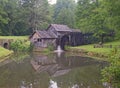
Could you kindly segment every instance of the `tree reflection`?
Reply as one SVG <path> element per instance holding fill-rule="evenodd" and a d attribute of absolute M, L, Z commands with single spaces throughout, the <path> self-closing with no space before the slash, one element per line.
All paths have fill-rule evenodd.
<path fill-rule="evenodd" d="M 94 88 L 104 88 L 104 87 L 100 81 L 100 70 L 102 66 L 104 66 L 105 63 L 89 58 L 77 56 L 71 56 L 65 54 L 65 53 L 61 53 L 63 54 L 59 57 L 55 54 L 46 55 L 40 54 L 31 54 L 31 55 L 24 58 L 20 61 L 20 60 L 15 61 L 14 59 L 20 57 L 16 56 L 10 63 L 7 63 L 3 65 L 1 65 L 0 70 L 0 88 L 49 88 L 50 86 L 50 81 L 52 78 L 52 82 L 56 84 L 53 85 L 60 88 L 69 88 L 67 87 L 74 88 L 89 88 L 87 87 Z"/>

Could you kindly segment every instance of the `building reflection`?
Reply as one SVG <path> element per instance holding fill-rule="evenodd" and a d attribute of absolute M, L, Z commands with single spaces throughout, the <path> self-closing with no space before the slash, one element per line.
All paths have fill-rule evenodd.
<path fill-rule="evenodd" d="M 41 54 L 37 55 L 33 55 L 33 59 L 31 60 L 31 64 L 34 69 L 38 72 L 40 73 L 41 72 L 47 72 L 50 76 L 54 77 L 66 74 L 67 73 L 70 71 L 70 68 L 65 68 L 64 65 L 59 64 L 57 60 L 57 56 L 55 55 L 56 56 L 52 56 L 48 55 L 50 56 L 44 55 L 39 55 Z"/>
<path fill-rule="evenodd" d="M 37 54 L 32 55 L 33 57 L 33 59 L 31 59 L 31 63 L 32 67 L 36 70 L 35 71 L 39 73 L 46 72 L 48 73 L 50 77 L 59 79 L 60 78 L 61 80 L 61 76 L 64 77 L 64 75 L 69 74 L 69 75 L 71 78 L 67 77 L 68 81 L 67 82 L 66 80 L 67 84 L 63 84 L 63 82 L 61 85 L 62 80 L 61 82 L 59 81 L 60 82 L 56 81 L 52 81 L 56 83 L 54 84 L 58 86 L 61 88 L 66 85 L 68 86 L 68 84 L 70 88 L 91 88 L 91 85 L 100 85 L 99 81 L 96 81 L 96 77 L 98 79 L 97 75 L 93 77 L 88 77 L 91 76 L 94 74 L 94 69 L 98 68 L 93 66 L 99 66 L 100 64 L 100 67 L 106 63 L 104 62 L 98 61 L 94 59 L 85 57 L 75 56 L 71 56 L 67 54 L 63 53 L 62 52 L 60 56 L 57 55 L 57 53 L 53 53 L 55 54 L 47 55 L 41 55 L 39 54 L 35 55 Z M 88 70 L 89 74 L 85 73 L 85 75 L 81 70 L 81 73 L 77 73 L 73 74 L 76 76 L 70 76 L 71 70 L 72 72 L 74 68 L 79 68 L 78 71 L 78 72 L 80 71 L 80 67 L 83 71 L 87 70 L 86 71 Z M 84 79 L 79 75 L 83 75 L 85 77 Z M 92 68 L 90 67 L 95 68 L 90 70 L 89 68 Z M 52 87 L 55 88 L 59 88 L 57 87 Z M 87 80 L 88 78 L 90 80 Z M 84 80 L 85 78 L 86 80 Z M 52 88 L 51 86 L 50 88 Z M 89 72 L 90 71 L 92 72 Z"/>
<path fill-rule="evenodd" d="M 67 73 L 73 68 L 79 67 L 82 66 L 90 65 L 95 64 L 100 64 L 101 62 L 100 63 L 97 61 L 93 59 L 84 57 L 76 56 L 66 56 L 66 54 L 64 53 L 62 53 L 61 56 L 56 55 L 58 54 L 51 55 L 53 54 L 49 55 L 45 55 L 35 54 L 32 55 L 33 57 L 32 61 L 31 59 L 31 64 L 34 69 L 38 72 L 40 73 L 41 72 L 47 72 L 50 76 L 55 77 L 66 74 Z"/>
<path fill-rule="evenodd" d="M 100 61 L 97 61 L 93 59 L 84 57 L 76 56 L 70 56 L 70 54 L 61 53 L 61 54 L 59 57 L 56 53 L 48 55 L 44 55 L 39 53 L 40 54 L 33 54 L 29 57 L 26 58 L 19 62 L 22 62 L 20 63 L 13 61 L 11 63 L 5 62 L 4 64 L 0 64 L 0 88 L 47 88 L 53 86 L 55 86 L 59 88 L 77 88 L 75 87 L 82 88 L 109 88 L 108 85 L 107 86 L 105 82 L 103 86 L 101 82 L 99 82 L 100 78 L 100 73 L 101 67 L 104 67 L 105 63 Z M 52 80 L 54 85 L 51 85 L 50 80 Z"/>

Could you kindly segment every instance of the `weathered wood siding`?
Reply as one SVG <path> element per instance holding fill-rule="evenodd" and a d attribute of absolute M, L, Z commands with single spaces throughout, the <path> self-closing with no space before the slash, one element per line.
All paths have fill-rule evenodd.
<path fill-rule="evenodd" d="M 82 38 L 84 38 L 82 33 L 78 32 L 73 32 L 71 33 L 70 34 L 70 45 L 72 46 L 76 46 L 84 44 L 84 39 Z"/>
<path fill-rule="evenodd" d="M 31 43 L 34 43 L 38 41 L 36 40 L 40 37 L 39 36 L 37 33 L 34 33 L 32 37 L 30 39 Z"/>
<path fill-rule="evenodd" d="M 40 38 L 38 34 L 36 33 L 35 33 L 30 40 L 32 44 L 36 47 L 48 47 L 50 45 L 54 45 L 52 46 L 56 47 L 56 39 L 52 38 L 47 39 L 49 38 Z"/>

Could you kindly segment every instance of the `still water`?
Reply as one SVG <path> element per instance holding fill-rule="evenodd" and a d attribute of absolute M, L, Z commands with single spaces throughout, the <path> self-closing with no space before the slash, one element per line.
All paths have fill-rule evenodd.
<path fill-rule="evenodd" d="M 4 62 L 0 63 L 0 88 L 105 88 L 101 82 L 100 80 L 101 80 L 100 70 L 104 67 L 106 63 L 101 61 L 96 60 L 91 58 L 84 57 L 71 55 L 69 54 L 62 53 L 62 55 L 52 54 L 47 55 L 41 54 L 31 54 L 29 55 L 21 54 L 13 56 L 11 59 L 7 60 Z"/>

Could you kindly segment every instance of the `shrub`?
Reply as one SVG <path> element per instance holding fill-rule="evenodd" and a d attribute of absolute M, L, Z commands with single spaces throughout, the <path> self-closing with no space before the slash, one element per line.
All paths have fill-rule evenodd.
<path fill-rule="evenodd" d="M 103 78 L 102 81 L 110 83 L 115 87 L 119 88 L 120 86 L 120 55 L 119 51 L 115 48 L 111 53 L 109 56 L 110 56 L 108 62 L 109 60 L 109 64 L 110 63 L 108 67 L 107 67 L 102 70 L 102 74 Z"/>
<path fill-rule="evenodd" d="M 10 47 L 12 50 L 17 52 L 17 51 L 21 52 L 25 51 L 29 51 L 30 49 L 30 45 L 25 44 L 25 42 L 20 40 L 17 40 L 15 41 L 10 44 Z"/>

